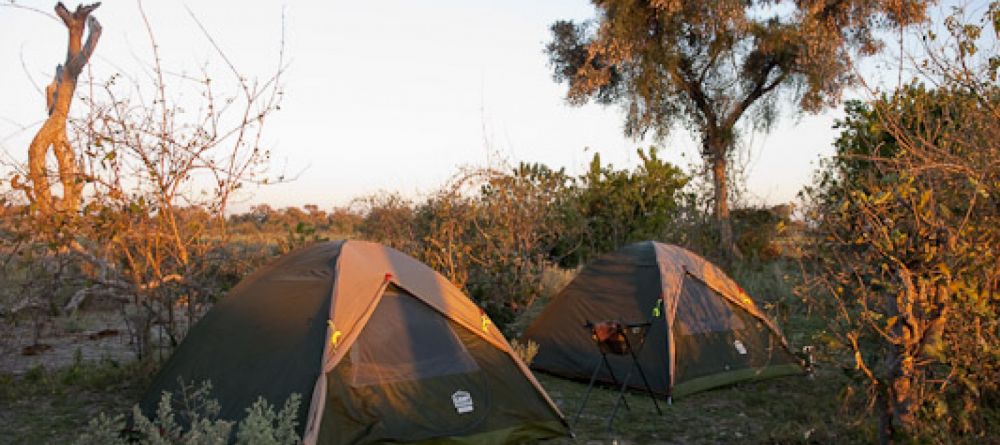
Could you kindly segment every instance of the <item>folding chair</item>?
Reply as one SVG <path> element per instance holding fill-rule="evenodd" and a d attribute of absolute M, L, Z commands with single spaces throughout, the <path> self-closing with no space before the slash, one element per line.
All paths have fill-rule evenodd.
<path fill-rule="evenodd" d="M 651 322 L 633 323 L 624 323 L 617 321 L 606 321 L 594 323 L 588 319 L 584 327 L 591 331 L 591 335 L 601 355 L 595 366 L 586 392 L 580 407 L 574 418 L 573 425 L 577 423 L 585 407 L 602 366 L 607 370 L 616 388 L 620 385 L 608 360 L 607 354 L 631 357 L 631 366 L 621 382 L 621 388 L 617 395 L 614 407 L 608 419 L 607 430 L 611 431 L 613 423 L 620 405 L 624 404 L 626 410 L 630 409 L 624 395 L 634 371 L 637 370 L 642 380 L 648 395 L 653 402 L 658 414 L 663 415 L 658 402 L 649 384 L 646 376 L 636 356 L 645 344 L 646 336 L 652 324 Z"/>

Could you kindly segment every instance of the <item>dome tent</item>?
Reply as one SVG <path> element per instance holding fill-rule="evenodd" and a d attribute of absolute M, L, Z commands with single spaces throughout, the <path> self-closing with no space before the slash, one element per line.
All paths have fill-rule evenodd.
<path fill-rule="evenodd" d="M 259 396 L 278 406 L 294 393 L 301 394 L 303 402 L 297 417 L 299 432 L 305 444 L 450 442 L 455 443 L 510 443 L 568 435 L 568 428 L 560 412 L 499 332 L 479 308 L 444 278 L 420 262 L 391 248 L 368 242 L 342 241 L 319 244 L 292 252 L 244 279 L 194 326 L 149 387 L 139 407 L 148 415 L 153 413 L 163 390 L 178 394 L 180 384 L 210 380 L 221 407 L 220 418 L 234 420 L 244 417 L 245 411 Z"/>
<path fill-rule="evenodd" d="M 522 337 L 539 343 L 539 351 L 532 364 L 534 368 L 554 375 L 585 380 L 590 378 L 601 356 L 584 324 L 598 321 L 651 322 L 644 344 L 637 357 L 653 391 L 668 397 L 675 397 L 744 380 L 803 373 L 802 363 L 791 352 L 778 327 L 760 311 L 749 296 L 717 267 L 694 253 L 676 246 L 647 241 L 629 245 L 592 261 L 554 298 L 526 330 Z M 631 360 L 620 357 L 611 359 L 611 367 L 615 375 L 625 375 L 632 365 Z M 603 367 L 596 376 L 599 381 L 610 383 L 613 377 Z M 643 390 L 641 379 L 632 379 L 629 386 Z"/>

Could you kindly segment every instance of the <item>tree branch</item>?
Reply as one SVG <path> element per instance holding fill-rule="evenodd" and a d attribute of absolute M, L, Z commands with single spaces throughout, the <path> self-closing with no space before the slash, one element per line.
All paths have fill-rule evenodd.
<path fill-rule="evenodd" d="M 704 92 L 701 84 L 694 79 L 694 75 L 691 71 L 691 62 L 684 57 L 680 57 L 679 61 L 671 67 L 669 71 L 676 83 L 682 86 L 686 91 L 698 110 L 705 118 L 708 127 L 715 128 L 718 122 L 718 118 L 710 103 L 710 100 Z"/>
<path fill-rule="evenodd" d="M 68 68 L 74 72 L 79 73 L 89 60 L 97 44 L 102 32 L 102 27 L 96 17 L 90 16 L 87 21 L 89 32 L 87 39 L 80 52 L 73 57 L 68 63 Z"/>
<path fill-rule="evenodd" d="M 733 126 L 753 103 L 776 88 L 787 78 L 788 72 L 784 71 L 769 83 L 767 83 L 767 79 L 773 70 L 778 67 L 777 61 L 771 61 L 762 72 L 754 87 L 734 109 L 729 114 L 726 118 L 725 123 L 729 127 Z"/>
<path fill-rule="evenodd" d="M 71 26 L 71 21 L 72 23 L 73 18 L 71 14 L 62 2 L 58 2 L 55 7 L 55 11 L 57 15 L 63 22 L 67 27 Z"/>

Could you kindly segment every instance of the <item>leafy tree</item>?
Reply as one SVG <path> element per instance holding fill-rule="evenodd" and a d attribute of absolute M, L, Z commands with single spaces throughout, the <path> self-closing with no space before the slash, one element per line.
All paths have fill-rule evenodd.
<path fill-rule="evenodd" d="M 630 242 L 662 238 L 678 210 L 678 195 L 689 179 L 677 167 L 659 158 L 654 147 L 647 151 L 636 150 L 642 162 L 634 171 L 614 169 L 612 165 L 602 165 L 599 154 L 595 153 L 588 171 L 578 178 L 576 205 L 571 211 L 577 215 L 566 215 L 572 218 L 576 216 L 585 227 L 584 238 L 577 243 L 578 251 L 570 259 L 581 261 L 591 256 L 615 250 Z"/>
<path fill-rule="evenodd" d="M 541 281 L 545 267 L 560 260 L 551 256 L 561 241 L 579 232 L 580 228 L 566 223 L 566 209 L 573 205 L 573 192 L 572 179 L 562 169 L 554 170 L 543 165 L 522 163 L 507 172 L 489 171 L 479 178 L 480 184 L 478 194 L 472 201 L 476 213 L 471 220 L 470 241 L 472 261 L 476 266 L 470 275 L 469 293 L 498 315 L 494 321 L 505 326 L 540 297 Z"/>
<path fill-rule="evenodd" d="M 843 353 L 869 403 L 878 409 L 880 443 L 917 440 L 940 443 L 982 443 L 1000 435 L 996 421 L 1000 408 L 1000 260 L 1000 103 L 996 36 L 1000 36 L 1000 1 L 993 0 L 977 22 L 969 20 L 959 6 L 944 21 L 945 36 L 928 26 L 922 36 L 923 52 L 909 69 L 936 87 L 930 89 L 915 81 L 890 95 L 883 94 L 869 103 L 849 102 L 835 156 L 822 167 L 814 188 L 805 190 L 812 203 L 808 216 L 819 235 L 814 253 L 820 272 L 806 292 L 833 297 L 811 299 L 830 313 L 831 328 L 840 337 L 831 345 Z M 994 39 L 983 39 L 983 31 L 992 28 Z"/>
<path fill-rule="evenodd" d="M 851 83 L 853 58 L 877 53 L 882 43 L 874 35 L 881 28 L 907 25 L 924 19 L 926 0 L 875 2 L 859 0 L 830 1 L 810 0 L 785 3 L 763 0 L 592 0 L 598 11 L 597 23 L 558 21 L 551 26 L 553 40 L 546 46 L 556 81 L 568 83 L 567 99 L 576 106 L 591 100 L 604 104 L 620 103 L 626 111 L 625 134 L 640 137 L 652 129 L 661 138 L 678 124 L 695 131 L 701 139 L 703 158 L 713 174 L 714 212 L 724 252 L 738 256 L 729 219 L 728 194 L 728 163 L 738 138 L 737 125 L 747 116 L 755 129 L 766 130 L 775 119 L 781 91 L 787 92 L 804 111 L 817 111 L 837 102 L 843 88 Z"/>
<path fill-rule="evenodd" d="M 843 130 L 835 145 L 838 153 L 818 175 L 809 216 L 821 236 L 815 252 L 821 271 L 813 289 L 827 293 L 833 298 L 813 300 L 835 315 L 831 324 L 859 384 L 867 389 L 879 411 L 881 442 L 890 442 L 899 437 L 930 436 L 949 443 L 956 432 L 973 440 L 997 435 L 995 416 L 1000 393 L 996 376 L 1000 373 L 1000 306 L 996 297 L 1000 291 L 1000 251 L 1000 150 L 997 118 L 1000 107 L 1000 86 L 975 91 L 953 83 L 933 90 L 916 83 L 868 104 L 848 103 L 846 118 L 838 124 Z"/>

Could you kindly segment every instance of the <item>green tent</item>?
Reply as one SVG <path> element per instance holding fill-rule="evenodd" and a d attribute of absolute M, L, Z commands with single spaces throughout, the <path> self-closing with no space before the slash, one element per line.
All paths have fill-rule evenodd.
<path fill-rule="evenodd" d="M 801 362 L 789 351 L 787 343 L 775 324 L 764 315 L 746 293 L 717 267 L 695 254 L 680 247 L 648 241 L 629 245 L 618 251 L 601 256 L 590 263 L 550 302 L 522 336 L 538 343 L 540 348 L 532 367 L 545 372 L 573 379 L 589 379 L 601 355 L 588 330 L 582 327 L 588 321 L 652 322 L 644 344 L 637 357 L 653 391 L 668 397 L 675 397 L 744 380 L 803 373 Z M 611 368 L 620 379 L 632 365 L 631 358 L 611 356 Z M 598 381 L 611 382 L 612 377 L 603 367 L 598 374 Z M 635 389 L 644 389 L 640 378 L 632 378 L 629 383 Z"/>
<path fill-rule="evenodd" d="M 147 415 L 153 414 L 163 390 L 178 394 L 180 381 L 187 383 L 209 380 L 222 408 L 220 418 L 233 420 L 243 418 L 246 408 L 260 396 L 278 406 L 296 392 L 304 401 L 298 414 L 299 430 L 305 444 L 416 443 L 516 443 L 569 435 L 563 416 L 501 334 L 480 309 L 447 280 L 422 263 L 391 248 L 368 242 L 340 241 L 316 245 L 293 252 L 243 280 L 196 324 L 151 384 L 140 405 Z"/>

